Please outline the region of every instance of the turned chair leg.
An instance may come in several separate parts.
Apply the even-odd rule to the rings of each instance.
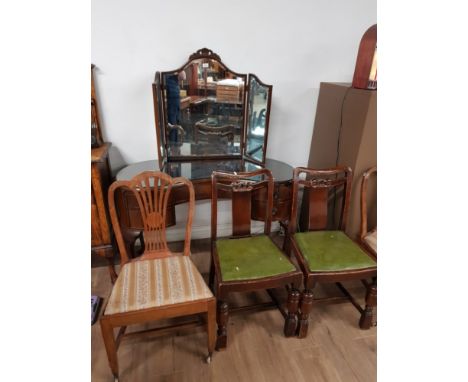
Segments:
[[[366,306],[361,316],[359,323],[361,329],[369,329],[372,325],[374,317],[374,309],[377,305],[377,286],[375,280],[374,283],[369,286],[367,290],[366,302]]]
[[[217,308],[217,320],[218,328],[217,335],[218,335],[216,343],[216,350],[220,350],[227,347],[227,326],[229,315],[229,308],[227,302],[223,301],[219,301]]]
[[[288,293],[287,308],[288,312],[285,320],[284,331],[284,336],[289,337],[294,336],[296,333],[298,322],[297,313],[299,305],[300,295],[299,290],[291,288]]]
[[[299,320],[298,333],[298,338],[305,338],[307,335],[309,323],[309,314],[312,307],[313,297],[312,290],[308,289],[304,289],[301,297],[300,308]]]
[[[116,342],[114,336],[113,328],[109,322],[109,321],[105,319],[101,319],[100,322],[101,330],[108,359],[110,368],[115,379],[117,380],[119,375],[118,366],[117,349]]]
[[[208,301],[207,318],[207,326],[208,348],[208,355],[207,362],[210,363],[211,361],[212,355],[215,348],[216,340],[216,300],[215,299]]]

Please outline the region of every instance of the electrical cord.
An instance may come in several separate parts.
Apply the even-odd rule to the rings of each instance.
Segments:
[[[343,115],[344,105],[349,92],[352,88],[352,86],[351,86],[349,87],[348,87],[343,98],[341,106],[340,115],[340,124],[338,129],[337,150],[336,156],[335,167],[337,167],[339,163],[340,150],[341,142],[341,135],[343,124]],[[336,188],[334,188],[333,191],[334,195],[333,196],[333,212],[336,210],[336,201],[337,197],[336,192]],[[336,225],[335,222],[336,215],[334,212],[333,215],[333,224]]]
[[[346,91],[344,96],[342,102],[340,113],[340,124],[338,130],[337,150],[336,160],[335,167],[338,166],[339,162],[340,149],[341,139],[341,135],[343,123],[343,115],[344,105],[349,92],[352,88],[350,85]]]

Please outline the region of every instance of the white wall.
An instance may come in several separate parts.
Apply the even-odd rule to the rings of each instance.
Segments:
[[[220,55],[223,61],[235,71],[256,73],[264,82],[274,85],[267,156],[284,161],[294,166],[307,164],[320,81],[351,82],[359,41],[365,30],[376,21],[376,0],[305,0],[301,1],[257,0],[224,1],[218,0],[127,0],[92,0],[92,63],[97,64],[96,85],[100,104],[104,138],[114,144],[111,160],[114,169],[128,163],[157,158],[151,86],[155,71],[171,70],[182,65],[190,54],[203,47],[207,47]]]

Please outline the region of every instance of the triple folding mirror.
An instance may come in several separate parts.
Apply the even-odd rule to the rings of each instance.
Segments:
[[[219,56],[208,49],[204,48],[191,55],[188,62],[179,69],[163,72],[156,72],[153,91],[159,162],[162,169],[164,162],[206,159],[248,159],[259,164],[265,164],[270,109],[272,92],[272,86],[264,84],[254,74],[243,74],[232,71],[221,60]]]

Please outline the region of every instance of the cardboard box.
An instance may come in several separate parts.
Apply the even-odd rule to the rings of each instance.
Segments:
[[[321,83],[309,158],[308,167],[317,169],[334,167],[338,164],[351,167],[353,174],[352,191],[348,216],[346,232],[351,238],[357,238],[360,232],[360,195],[362,174],[369,168],[377,165],[377,90],[353,89],[349,83]],[[368,189],[369,198],[368,203],[368,230],[373,229],[377,224],[377,216],[376,183],[374,179],[369,182]]]

